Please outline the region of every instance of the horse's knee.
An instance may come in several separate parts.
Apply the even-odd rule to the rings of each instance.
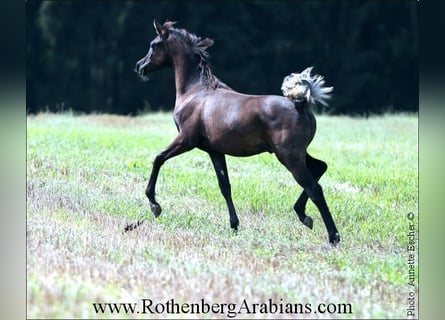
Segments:
[[[153,165],[154,167],[158,167],[162,166],[165,162],[165,157],[164,153],[161,153],[157,155],[154,160]]]

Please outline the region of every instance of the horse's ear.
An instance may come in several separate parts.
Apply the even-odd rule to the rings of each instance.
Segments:
[[[154,19],[153,21],[153,25],[155,29],[157,34],[160,35],[161,35],[163,26]]]
[[[164,22],[163,26],[165,29],[169,29],[170,28],[178,22],[176,21],[170,21],[166,20],[168,21]]]
[[[154,19],[153,21],[153,25],[156,31],[157,35],[161,36],[164,40],[168,38],[169,32],[168,33],[168,28],[165,27],[165,25],[162,25],[159,23]]]

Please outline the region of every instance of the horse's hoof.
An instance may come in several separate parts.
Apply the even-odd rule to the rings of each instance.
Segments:
[[[332,237],[331,235],[329,241],[333,246],[336,246],[340,241],[340,237],[339,233],[335,233]]]
[[[307,216],[306,216],[303,221],[303,224],[308,227],[308,228],[312,230],[313,228],[313,219],[311,217]]]
[[[160,215],[162,210],[159,204],[156,204],[150,203],[150,206],[151,210],[156,218]]]

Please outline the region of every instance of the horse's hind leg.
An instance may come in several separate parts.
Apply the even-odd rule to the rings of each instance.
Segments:
[[[228,174],[226,162],[224,154],[209,152],[210,157],[212,161],[217,177],[220,189],[224,197],[229,210],[230,218],[230,222],[231,228],[236,231],[239,225],[239,221],[234,207],[231,195],[231,187]]]
[[[304,190],[294,205],[294,209],[302,223],[311,229],[312,229],[313,225],[313,221],[311,217],[307,216],[305,213],[306,206],[308,198],[307,194]],[[322,161],[312,157],[308,153],[306,156],[306,165],[312,176],[317,183],[320,178],[327,170],[327,164]]]
[[[315,204],[320,212],[328,233],[330,243],[335,244],[340,241],[340,237],[330,212],[324,197],[324,195],[321,187],[311,174],[305,163],[304,158],[298,157],[292,157],[287,153],[283,155],[277,153],[277,156],[280,161],[293,175],[298,183],[303,187],[306,194]]]
[[[169,159],[192,149],[193,147],[186,143],[186,140],[182,134],[179,134],[175,140],[163,151],[157,155],[153,163],[153,167],[147,187],[145,193],[148,198],[150,203],[150,207],[156,218],[161,214],[161,209],[160,205],[156,202],[155,197],[155,188],[157,179],[161,166]]]

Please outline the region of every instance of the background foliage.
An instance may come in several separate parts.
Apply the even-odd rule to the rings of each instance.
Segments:
[[[412,1],[257,1],[45,1],[28,0],[27,7],[27,110],[31,114],[43,110],[58,111],[69,109],[82,112],[101,112],[123,114],[135,114],[141,111],[171,109],[174,105],[174,84],[172,71],[164,70],[152,75],[150,82],[141,82],[133,71],[136,61],[146,54],[148,44],[154,37],[152,20],[177,20],[179,26],[199,35],[214,38],[215,44],[210,50],[214,73],[222,80],[238,91],[255,94],[281,94],[280,88],[283,77],[311,65],[315,66],[315,71],[325,76],[329,85],[334,85],[335,93],[331,108],[326,111],[335,114],[366,115],[391,111],[418,111],[418,2]]]

